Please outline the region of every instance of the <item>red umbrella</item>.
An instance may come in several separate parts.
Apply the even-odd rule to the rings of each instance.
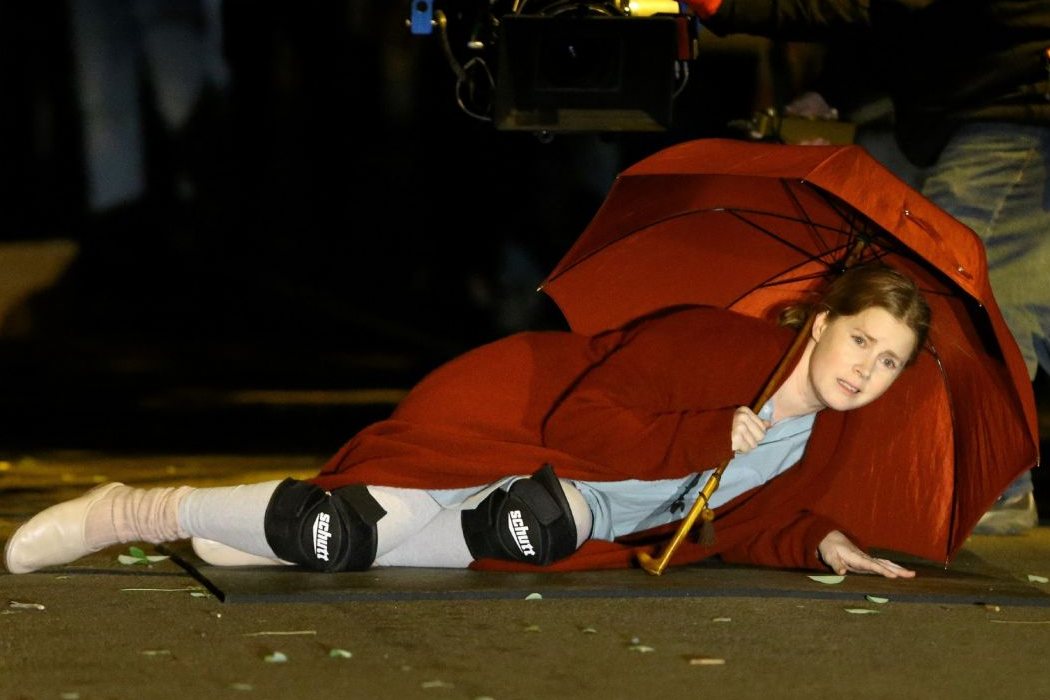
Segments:
[[[661,308],[682,304],[716,305],[758,317],[773,316],[780,306],[822,286],[843,268],[846,255],[858,239],[865,241],[859,263],[877,259],[910,275],[920,285],[932,308],[933,322],[926,349],[883,398],[847,416],[847,437],[835,455],[841,467],[813,510],[829,516],[873,546],[947,563],[1010,481],[1038,463],[1038,422],[1034,396],[1026,368],[990,290],[983,246],[976,234],[901,181],[858,146],[796,146],[711,139],[683,143],[660,151],[621,173],[591,223],[542,285],[576,331],[587,334],[609,329]],[[698,472],[717,465],[697,465]]]

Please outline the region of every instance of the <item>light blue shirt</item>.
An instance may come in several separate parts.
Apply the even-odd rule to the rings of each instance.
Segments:
[[[573,480],[590,506],[593,518],[591,538],[606,540],[673,522],[685,516],[714,470],[714,466],[706,471],[681,478],[647,481],[634,479],[606,482]],[[712,495],[709,507],[716,508],[748,490],[760,486],[797,463],[803,454],[816,414],[811,413],[782,420],[772,424],[756,448],[745,454],[737,454],[727,465],[718,487]],[[773,416],[773,403],[771,398],[757,414],[768,422]]]

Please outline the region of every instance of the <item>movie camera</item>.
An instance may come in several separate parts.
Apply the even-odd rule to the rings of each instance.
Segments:
[[[674,0],[615,0],[610,3],[514,0],[502,11],[497,3],[482,2],[469,9],[441,8],[429,0],[412,0],[408,25],[413,35],[437,35],[455,78],[455,98],[460,108],[471,117],[491,122],[497,130],[547,132],[665,131],[671,126],[673,102],[689,80],[689,63],[696,58],[699,22]]]

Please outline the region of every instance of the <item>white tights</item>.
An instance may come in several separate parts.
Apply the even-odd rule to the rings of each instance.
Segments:
[[[158,542],[188,537],[198,537],[215,541],[245,552],[273,559],[278,557],[265,541],[264,516],[271,497],[281,481],[274,481],[226,487],[139,489],[125,487],[115,492],[113,497],[97,504],[89,514],[89,527],[85,535],[98,545],[140,540]],[[368,491],[387,513],[377,523],[377,547],[376,566],[465,567],[473,561],[463,536],[460,516],[462,508],[471,508],[496,486],[490,487],[455,508],[442,508],[426,490],[368,485]],[[582,495],[570,481],[561,480],[576,523],[578,547],[589,536],[592,520],[590,511]]]

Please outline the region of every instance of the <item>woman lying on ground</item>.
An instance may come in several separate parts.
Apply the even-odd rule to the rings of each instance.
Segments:
[[[312,478],[210,488],[134,488],[113,482],[40,512],[16,531],[5,548],[6,569],[17,574],[66,563],[119,542],[165,542],[192,537],[195,552],[212,565],[294,564],[321,571],[363,570],[373,566],[468,567],[513,570],[631,567],[637,553],[666,538],[696,498],[713,466],[731,459],[709,505],[715,510],[718,531],[714,544],[683,543],[671,564],[683,564],[716,555],[729,562],[911,577],[914,573],[888,560],[869,556],[847,533],[849,529],[813,509],[837,465],[832,458],[846,412],[876,401],[895,381],[923,346],[931,317],[928,306],[912,280],[885,266],[860,266],[837,277],[813,308],[814,321],[799,360],[757,415],[748,408],[799,331],[718,308],[692,306],[667,309],[592,338],[565,331],[522,332],[468,352],[426,376],[388,418],[362,429]],[[805,318],[806,309],[798,307],[781,317]]]

